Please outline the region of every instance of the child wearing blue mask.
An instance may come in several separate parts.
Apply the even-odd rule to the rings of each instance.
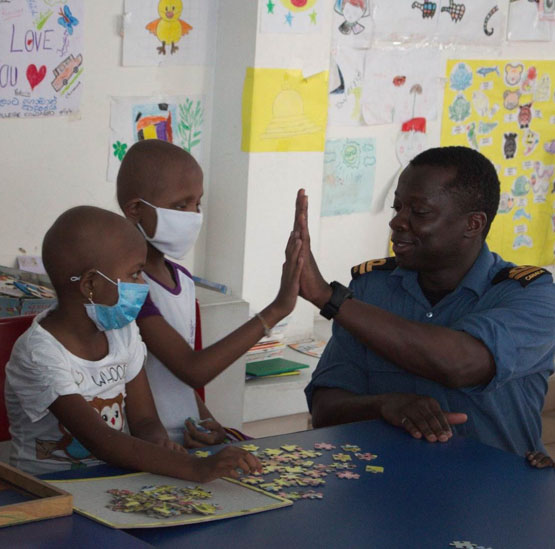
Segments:
[[[43,262],[57,293],[58,305],[36,317],[31,326],[16,342],[6,369],[6,402],[12,438],[10,463],[24,470],[36,474],[106,462],[123,467],[202,482],[225,476],[238,477],[238,471],[251,472],[261,469],[258,460],[241,449],[229,447],[209,458],[199,459],[189,455],[183,447],[171,441],[158,417],[143,365],[146,352],[134,320],[143,304],[149,289],[141,276],[146,257],[146,246],[143,238],[129,222],[119,215],[94,207],[82,206],[69,210],[61,215],[46,234],[43,244]]]
[[[149,285],[150,293],[137,321],[143,339],[148,349],[147,372],[161,420],[167,429],[171,439],[188,447],[222,443],[226,435],[220,424],[211,418],[211,414],[194,390],[207,384],[243,354],[294,308],[299,289],[299,280],[302,264],[300,253],[301,240],[298,234],[292,233],[288,242],[278,297],[255,317],[218,342],[202,350],[195,348],[195,333],[199,318],[195,302],[195,290],[193,281],[188,271],[168,258],[180,259],[193,247],[202,225],[201,199],[203,195],[203,172],[191,154],[174,145],[160,140],[145,140],[134,144],[123,159],[117,179],[117,195],[120,206],[126,217],[133,221],[148,243],[147,259],[144,269],[144,276]],[[203,421],[203,430],[198,429],[196,422],[186,421],[189,417]]]

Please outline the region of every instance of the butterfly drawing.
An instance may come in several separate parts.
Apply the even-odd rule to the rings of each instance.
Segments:
[[[66,5],[62,8],[64,9],[60,8],[58,22],[60,25],[66,29],[69,35],[73,35],[73,27],[79,25],[79,20],[75,17],[73,15],[68,5]]]

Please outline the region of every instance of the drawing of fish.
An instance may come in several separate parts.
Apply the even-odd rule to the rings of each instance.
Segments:
[[[489,74],[495,72],[499,77],[499,70],[497,66],[493,67],[481,67],[475,71],[475,72],[483,77],[485,77]]]

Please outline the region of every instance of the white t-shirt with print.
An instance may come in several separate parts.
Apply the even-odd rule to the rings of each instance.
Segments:
[[[37,474],[101,463],[88,452],[60,423],[48,408],[60,396],[80,393],[113,429],[126,430],[124,409],[126,393],[125,385],[137,376],[144,363],[146,352],[135,321],[121,329],[105,331],[109,346],[108,354],[101,360],[89,361],[71,354],[64,346],[38,323],[50,312],[46,311],[35,318],[31,326],[16,342],[6,369],[5,397],[12,439],[10,463],[27,472]]]
[[[184,423],[188,417],[199,418],[199,412],[194,389],[178,378],[152,353],[148,353],[146,365],[146,371],[160,420],[166,429],[170,440],[183,445]],[[143,273],[143,277],[149,286],[149,297],[143,309],[155,309],[151,311],[161,315],[194,349],[196,323],[195,306],[195,288],[193,280],[185,269],[176,263],[168,261],[173,270],[176,281],[176,287],[171,289],[156,280]],[[145,312],[141,311],[139,318],[145,316]]]

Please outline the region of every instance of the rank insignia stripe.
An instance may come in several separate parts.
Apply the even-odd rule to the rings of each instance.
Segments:
[[[524,287],[535,281],[538,278],[546,274],[552,274],[547,270],[538,266],[523,265],[525,266],[507,267],[499,271],[492,280],[493,285],[497,284],[505,280],[514,280],[519,282]]]
[[[362,263],[351,268],[351,275],[353,279],[355,279],[364,274],[368,273],[372,271],[381,270],[394,270],[397,266],[396,262],[395,257],[389,257],[387,258],[377,259],[366,261]]]

